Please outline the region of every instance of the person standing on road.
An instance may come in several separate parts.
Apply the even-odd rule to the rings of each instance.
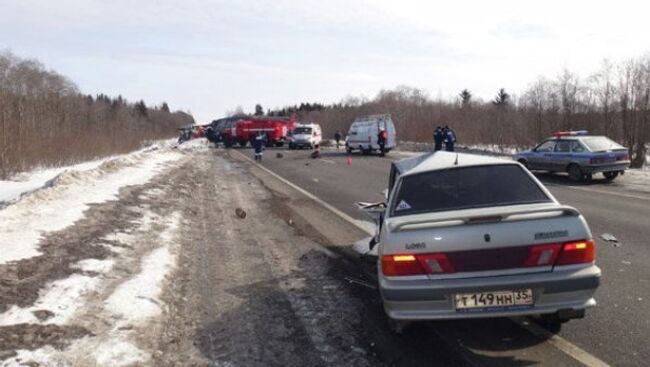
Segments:
[[[342,137],[342,135],[340,131],[338,130],[337,129],[334,135],[334,136],[336,143],[337,150],[339,149],[340,145],[340,141]]]
[[[454,152],[454,145],[455,144],[457,139],[455,131],[447,126],[447,124],[443,130],[444,139],[446,151]]]
[[[379,130],[377,138],[377,142],[379,146],[380,151],[380,155],[381,157],[385,156],[385,145],[387,141],[388,136],[387,132],[384,127],[380,127]]]
[[[263,133],[259,132],[255,137],[253,141],[253,145],[255,153],[254,157],[255,161],[261,162],[262,160],[262,156],[265,145],[265,137]]]
[[[442,146],[445,139],[445,137],[443,133],[443,128],[442,130],[441,126],[437,126],[435,130],[434,131],[433,137],[434,141],[434,151],[438,151],[442,150]]]

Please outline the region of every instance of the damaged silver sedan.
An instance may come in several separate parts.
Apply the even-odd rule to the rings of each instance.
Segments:
[[[560,204],[544,186],[519,163],[491,157],[443,152],[437,152],[394,162],[390,177],[386,203],[359,205],[378,223],[375,241],[378,247],[378,278],[385,311],[398,327],[407,321],[539,315],[544,322],[558,325],[571,319],[584,317],[586,309],[596,305],[594,294],[599,284],[601,271],[595,264],[595,243],[584,217],[574,208]]]

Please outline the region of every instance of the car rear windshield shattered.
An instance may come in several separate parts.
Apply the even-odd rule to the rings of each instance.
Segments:
[[[456,168],[427,172],[403,178],[397,197],[393,205],[393,216],[398,216],[422,213],[485,207],[551,202],[549,198],[529,176],[526,172],[516,165],[491,165],[483,166]]]

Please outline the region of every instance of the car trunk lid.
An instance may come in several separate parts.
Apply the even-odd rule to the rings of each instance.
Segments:
[[[451,212],[389,218],[386,223],[388,231],[382,241],[382,254],[443,254],[453,269],[453,272],[438,274],[428,274],[431,279],[462,278],[544,272],[552,271],[552,258],[546,258],[539,265],[535,262],[543,256],[556,256],[562,243],[576,240],[592,238],[582,218],[574,208],[553,204],[530,205],[483,209],[462,210]]]

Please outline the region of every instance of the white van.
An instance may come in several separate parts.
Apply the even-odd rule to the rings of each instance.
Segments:
[[[385,147],[385,153],[396,147],[396,131],[392,120],[389,114],[383,114],[381,115],[375,115],[360,117],[356,118],[350,127],[346,140],[346,149],[349,154],[354,150],[358,150],[365,154],[369,154],[380,149],[377,143],[379,129],[382,127],[388,132],[388,138]]]
[[[304,147],[313,148],[317,145],[321,144],[322,137],[322,133],[320,125],[313,123],[300,123],[296,124],[289,138],[289,149],[303,148]]]

